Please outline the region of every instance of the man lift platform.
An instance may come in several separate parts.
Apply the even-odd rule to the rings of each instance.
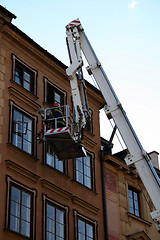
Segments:
[[[63,106],[59,106],[57,105],[56,107],[39,109],[39,112],[42,118],[43,126],[41,131],[43,136],[39,140],[46,142],[48,144],[52,144],[54,151],[57,156],[59,160],[64,160],[71,159],[79,157],[83,157],[86,156],[86,153],[82,143],[79,138],[78,135],[74,135],[74,127],[73,117],[71,114],[70,107],[67,105]],[[55,115],[56,111],[62,112],[62,114],[58,117]]]

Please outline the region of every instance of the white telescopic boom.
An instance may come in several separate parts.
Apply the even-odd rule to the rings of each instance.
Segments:
[[[66,28],[72,31],[72,38],[75,31],[75,37],[79,41],[76,43],[76,47],[80,48],[83,52],[89,65],[87,69],[89,73],[93,75],[98,86],[107,104],[105,111],[106,115],[110,114],[112,117],[126,145],[130,153],[125,159],[127,165],[134,164],[139,175],[151,199],[156,210],[150,214],[156,223],[157,228],[160,232],[160,181],[155,171],[147,154],[144,150],[131,124],[128,119],[126,114],[115,93],[95,53],[89,41],[86,36],[79,20],[76,20],[68,24]],[[72,59],[71,67],[69,67],[70,72],[66,74],[72,75],[71,70],[74,65],[78,65],[76,60],[74,64],[74,59]],[[77,48],[73,48],[69,50],[72,55],[76,54]],[[81,63],[82,65],[82,58]]]

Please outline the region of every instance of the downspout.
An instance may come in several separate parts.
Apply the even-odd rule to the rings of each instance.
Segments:
[[[104,224],[105,236],[105,240],[109,240],[108,230],[108,226],[107,211],[107,206],[106,197],[106,193],[105,184],[106,186],[105,178],[105,174],[104,159],[104,151],[102,150],[100,151],[101,155],[101,168],[102,184],[102,189],[103,203],[103,207],[104,213],[103,211],[104,219]]]

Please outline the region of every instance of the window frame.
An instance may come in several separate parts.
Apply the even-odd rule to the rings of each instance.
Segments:
[[[93,226],[93,240],[98,240],[98,233],[97,228],[98,230],[98,225],[97,221],[83,215],[76,210],[73,210],[74,216],[74,228],[75,234],[74,238],[75,240],[79,240],[78,237],[78,220],[80,220],[84,222],[86,223],[84,224],[89,224],[89,225]],[[85,237],[86,239],[86,234]]]
[[[74,180],[78,183],[82,185],[88,189],[93,190],[91,191],[96,191],[95,182],[95,155],[94,153],[87,150],[86,149],[87,156],[88,154],[91,158],[90,162],[91,164],[91,169],[90,167],[91,171],[91,188],[88,187],[84,184],[83,184],[80,182],[76,180],[76,172],[77,174],[76,165],[76,159],[73,160],[73,167],[74,171],[73,169],[74,173]],[[83,180],[84,178],[84,174],[85,176],[84,171],[84,170],[83,171]],[[82,157],[83,159],[86,157]],[[83,170],[84,168],[84,167],[83,165]]]
[[[36,226],[35,221],[36,223],[36,198],[37,192],[36,190],[29,187],[13,179],[9,176],[7,174],[6,178],[7,188],[6,209],[5,224],[5,228],[10,231],[14,233],[29,239],[35,240]],[[30,237],[24,235],[19,232],[15,231],[11,229],[10,228],[10,223],[11,205],[11,190],[12,186],[13,186],[18,189],[22,191],[27,192],[31,197],[31,214],[30,231]],[[21,217],[20,220],[22,220]]]
[[[9,130],[8,143],[9,143],[13,146],[26,153],[27,154],[36,158],[37,156],[37,146],[36,142],[37,128],[37,123],[38,117],[30,113],[21,107],[16,104],[15,103],[14,101],[10,100],[9,103],[10,108],[9,111],[10,112],[9,119]],[[13,120],[14,114],[14,110],[15,110],[19,111],[22,115],[27,117],[32,120],[32,140],[31,144],[32,150],[32,154],[31,154],[27,152],[15,145],[13,145],[13,139],[12,141],[14,126],[14,118]]]
[[[46,232],[47,228],[47,214],[46,216],[47,212],[47,203],[56,208],[57,209],[58,209],[64,212],[64,240],[69,240],[69,207],[67,205],[63,205],[60,203],[50,198],[45,194],[42,195],[43,201],[43,222],[42,220],[43,228],[43,240],[47,240],[46,236],[47,230]]]
[[[60,105],[62,106],[67,104],[67,92],[63,90],[57,86],[46,77],[44,77],[44,103],[48,104],[49,106],[53,104],[55,100],[55,93],[60,93],[61,96],[63,96],[63,100],[64,101],[60,100]],[[53,103],[49,103],[48,100],[47,95],[48,97],[48,85],[49,85],[53,88],[53,92],[54,96]]]
[[[135,188],[131,186],[128,186],[128,194],[129,208],[129,213],[137,217],[141,218],[141,214],[140,199],[140,191]],[[138,204],[138,210],[139,216],[137,216],[135,212],[137,209],[135,207],[135,202],[134,193],[138,194],[137,195],[137,201],[136,201]],[[132,199],[133,205],[133,209],[134,213],[131,212],[130,199]],[[132,198],[130,198],[129,193],[130,190],[132,193]]]
[[[12,52],[12,81],[13,81],[27,91],[35,95],[36,97],[37,93],[37,85],[38,71],[31,67],[19,58],[14,54]],[[17,83],[15,80],[16,65],[23,69],[23,77],[22,81],[23,83],[22,85]],[[24,72],[28,73],[31,77],[31,82],[30,86],[34,89],[33,90],[29,90],[24,87]]]

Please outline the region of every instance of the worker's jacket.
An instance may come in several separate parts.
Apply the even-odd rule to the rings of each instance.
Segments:
[[[54,118],[57,118],[57,126],[58,128],[63,127],[66,125],[65,118],[63,117],[63,113],[61,109],[62,108],[54,108],[53,110],[52,108],[52,113]],[[55,121],[54,122],[55,124]]]

